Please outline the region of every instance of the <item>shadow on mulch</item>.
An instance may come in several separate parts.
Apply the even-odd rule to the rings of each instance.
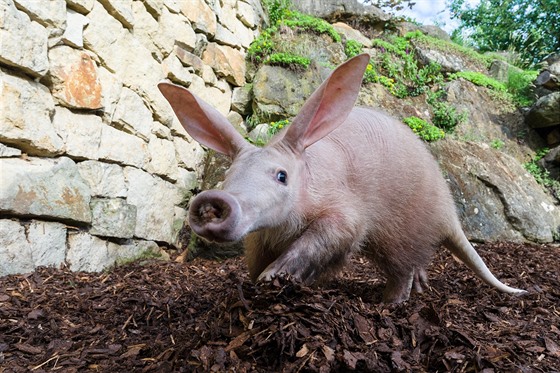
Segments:
[[[560,249],[556,246],[502,244],[480,245],[477,249],[498,278],[513,286],[526,289],[530,292],[521,298],[499,293],[483,284],[465,267],[443,251],[437,254],[430,268],[431,289],[423,294],[413,294],[411,300],[401,305],[383,305],[379,303],[383,279],[369,262],[357,257],[341,277],[319,288],[311,289],[282,278],[257,287],[249,282],[242,258],[221,261],[197,260],[184,264],[169,262],[153,262],[130,264],[102,274],[78,273],[44,267],[31,274],[0,277],[0,372],[98,371],[103,372],[189,372],[207,371],[264,372],[342,372],[349,371],[372,372],[560,372]]]

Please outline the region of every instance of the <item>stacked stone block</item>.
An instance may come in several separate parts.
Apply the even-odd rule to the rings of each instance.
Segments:
[[[237,106],[232,104],[232,94],[245,84],[245,51],[261,28],[264,17],[258,0],[0,0],[0,275],[32,271],[37,266],[66,264],[73,270],[98,271],[120,262],[147,255],[162,254],[161,247],[179,247],[179,231],[185,224],[186,206],[192,190],[197,186],[205,154],[203,149],[186,134],[157,88],[157,83],[164,79],[186,86],[227,116],[239,116]]]

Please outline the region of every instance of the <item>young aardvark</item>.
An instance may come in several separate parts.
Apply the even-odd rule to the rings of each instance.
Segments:
[[[200,143],[232,158],[233,162],[223,182],[223,190],[204,191],[192,200],[189,212],[189,223],[195,233],[211,241],[228,242],[245,238],[247,264],[253,280],[268,280],[279,274],[288,274],[306,283],[326,278],[342,267],[351,255],[361,251],[373,259],[387,275],[384,302],[401,302],[408,299],[412,288],[420,292],[427,281],[425,269],[436,247],[442,244],[458,257],[486,283],[503,292],[520,294],[524,291],[504,285],[489,270],[465,236],[460,225],[449,189],[429,151],[407,126],[384,114],[369,108],[354,107],[369,56],[359,55],[338,67],[309,98],[290,126],[274,137],[266,147],[260,148],[248,143],[219,112],[184,88],[167,83],[160,83],[159,87],[188,133]]]

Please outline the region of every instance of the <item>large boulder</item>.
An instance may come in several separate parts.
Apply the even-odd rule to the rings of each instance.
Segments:
[[[417,59],[422,66],[426,66],[432,63],[436,63],[441,67],[441,71],[445,73],[452,73],[467,70],[481,72],[486,72],[486,68],[482,63],[467,55],[459,53],[451,48],[447,48],[441,44],[431,43],[422,39],[412,39],[410,43],[414,46]]]
[[[413,23],[404,21],[405,22],[399,22],[396,26],[398,33],[402,36],[410,32],[419,31],[427,35],[443,40],[451,42],[451,38],[447,32],[441,28],[437,26],[433,25],[417,25]]]
[[[549,176],[553,179],[560,180],[560,145],[559,145],[549,151],[543,158],[539,160],[538,164],[542,167],[549,172]]]
[[[445,101],[456,110],[456,113],[466,113],[466,120],[454,129],[453,136],[462,140],[479,142],[491,145],[498,143],[500,150],[514,157],[521,163],[527,162],[533,153],[533,149],[539,148],[545,145],[540,136],[533,130],[527,128],[522,113],[511,105],[504,105],[501,101],[493,99],[492,92],[487,88],[481,87],[462,79],[449,82],[445,88]]]
[[[553,127],[554,126],[560,125],[560,90],[559,92],[555,92],[540,98],[533,106],[527,114],[526,118],[526,122],[530,127],[535,128]]]
[[[536,182],[513,157],[483,144],[448,139],[435,143],[432,147],[450,184],[464,228],[469,238],[476,241],[490,241],[503,240],[514,241],[527,240],[539,242],[552,242],[560,233],[560,211],[553,198],[546,194]]]
[[[556,54],[551,56],[544,61],[545,66],[542,70],[538,76],[535,81],[535,85],[540,88],[544,91],[556,91],[560,90],[560,54]]]
[[[521,73],[522,71],[521,69],[502,60],[494,60],[491,64],[489,70],[490,76],[499,81],[503,83],[507,83],[510,73],[513,72]]]
[[[375,29],[381,31],[387,22],[391,19],[391,15],[387,14],[377,7],[366,5],[359,1],[355,0],[326,0],[322,1],[310,0],[300,0],[293,2],[294,7],[300,12],[328,20],[332,22],[339,21],[354,23],[359,23],[367,25],[370,29]]]
[[[535,94],[539,98],[526,114],[526,122],[528,126],[537,129],[542,136],[546,139],[548,145],[556,145],[560,143],[560,55],[556,54],[551,56],[544,61],[545,66],[537,77],[534,82],[535,88]]]
[[[254,78],[253,85],[254,100],[253,101],[253,112],[258,114],[259,118],[267,120],[276,120],[296,116],[304,102],[321,83],[323,75],[320,68],[309,69],[301,73],[283,67],[275,66],[263,65],[257,72]]]

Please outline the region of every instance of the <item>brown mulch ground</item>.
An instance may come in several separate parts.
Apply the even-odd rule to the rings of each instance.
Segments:
[[[309,289],[283,279],[257,287],[248,281],[245,266],[240,258],[220,262],[200,259],[188,263],[156,262],[130,264],[102,274],[72,273],[67,270],[39,269],[34,274],[0,277],[0,372],[96,371],[105,372],[180,372],[203,371],[268,372],[349,371],[372,372],[556,372],[560,371],[560,247],[510,244],[479,245],[479,251],[497,276],[509,284],[530,290],[527,296],[515,297],[499,293],[483,284],[445,251],[439,252],[430,268],[431,289],[401,305],[380,305],[381,277],[367,261],[357,258],[343,276],[317,289]]]

